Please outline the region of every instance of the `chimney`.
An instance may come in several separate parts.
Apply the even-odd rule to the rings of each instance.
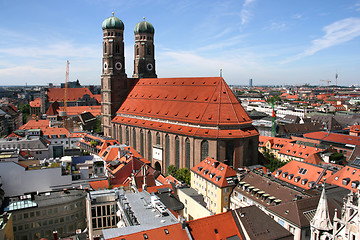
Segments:
[[[145,191],[147,190],[146,177],[146,172],[147,168],[146,170],[146,165],[143,165],[143,181],[142,190]]]
[[[58,234],[56,230],[54,231],[53,232],[53,236],[54,240],[58,240]]]

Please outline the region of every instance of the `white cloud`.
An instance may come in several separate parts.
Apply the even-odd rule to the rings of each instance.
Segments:
[[[301,53],[287,59],[282,63],[286,63],[298,60],[304,57],[313,55],[319,51],[350,41],[356,37],[360,36],[360,18],[347,18],[335,22],[331,24],[324,27],[323,30],[326,34],[321,37],[312,41],[312,45]]]
[[[278,22],[271,22],[271,24],[263,29],[268,30],[279,30],[277,31],[281,30],[280,31],[285,29],[288,26],[284,23]]]
[[[254,0],[245,0],[244,4],[242,6],[241,13],[240,11],[241,23],[242,25],[247,24],[252,17],[253,15],[249,8],[252,3],[256,1]]]

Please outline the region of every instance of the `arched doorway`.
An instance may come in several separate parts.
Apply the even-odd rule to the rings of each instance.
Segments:
[[[155,162],[155,166],[154,164],[155,170],[156,170],[160,172],[161,172],[161,166],[159,162]]]

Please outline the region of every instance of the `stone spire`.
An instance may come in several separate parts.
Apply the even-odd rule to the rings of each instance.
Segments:
[[[312,227],[318,230],[323,231],[327,231],[332,230],[333,227],[331,222],[328,209],[327,198],[325,192],[325,187],[324,187],[319,201],[315,215],[311,221],[311,223]]]

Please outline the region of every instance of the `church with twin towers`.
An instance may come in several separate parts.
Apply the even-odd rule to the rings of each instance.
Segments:
[[[188,77],[158,78],[156,72],[154,36],[155,30],[152,24],[144,20],[135,25],[134,32],[135,41],[134,46],[134,71],[131,78],[127,76],[125,69],[124,42],[124,25],[122,21],[113,15],[102,22],[103,35],[103,54],[101,84],[101,104],[102,128],[104,135],[115,139],[124,144],[130,145],[151,162],[152,167],[164,173],[170,165],[174,165],[178,168],[192,168],[208,156],[235,168],[258,163],[258,141],[259,133],[252,125],[252,121],[230,88],[222,77]]]

